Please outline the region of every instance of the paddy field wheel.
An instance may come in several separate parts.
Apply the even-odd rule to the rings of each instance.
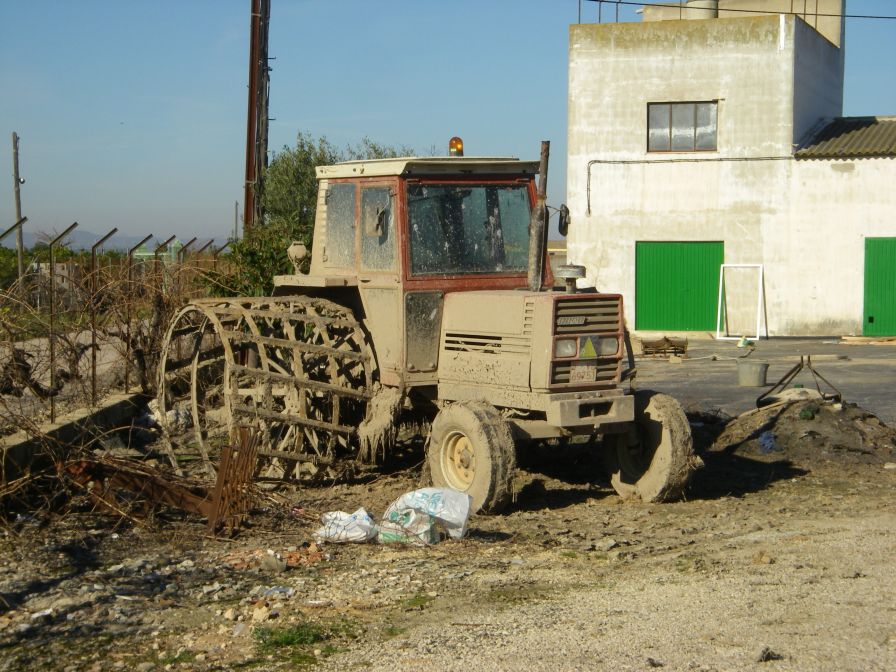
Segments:
[[[159,399],[161,411],[189,408],[197,450],[210,475],[215,474],[216,446],[235,440],[238,428],[247,425],[260,431],[258,476],[279,479],[295,479],[353,451],[357,426],[364,417],[375,369],[366,336],[349,309],[329,301],[304,297],[199,300],[181,310],[166,334],[160,369]]]

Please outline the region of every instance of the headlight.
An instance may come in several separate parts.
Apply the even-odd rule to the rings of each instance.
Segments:
[[[599,356],[613,356],[617,354],[618,350],[618,339],[614,337],[615,338],[599,338]]]
[[[575,339],[559,339],[555,341],[554,350],[554,356],[557,358],[567,358],[574,357],[577,353],[577,344]]]

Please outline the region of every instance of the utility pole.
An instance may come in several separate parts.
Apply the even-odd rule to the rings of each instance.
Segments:
[[[22,220],[21,208],[20,186],[24,181],[19,174],[18,145],[19,137],[16,132],[12,132],[13,155],[14,197],[15,201],[16,223]],[[22,282],[24,275],[23,246],[23,239],[22,226],[18,226],[16,239],[17,249],[17,261],[18,281],[19,293],[23,292]]]
[[[264,170],[267,164],[268,114],[269,90],[268,33],[270,14],[270,0],[251,0],[249,72],[247,115],[246,156],[244,210],[243,225],[246,232],[256,223],[261,223],[263,216],[261,201],[263,190]]]

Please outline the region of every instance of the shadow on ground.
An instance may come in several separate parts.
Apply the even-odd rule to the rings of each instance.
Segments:
[[[796,478],[806,475],[808,471],[798,467],[788,460],[763,461],[727,452],[712,452],[701,455],[705,466],[695,474],[688,489],[687,499],[717,499],[723,497],[737,497],[767,489],[773,482]]]

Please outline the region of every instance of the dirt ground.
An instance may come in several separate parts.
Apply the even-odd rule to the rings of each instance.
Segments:
[[[467,538],[423,548],[366,544],[315,546],[316,515],[331,510],[383,512],[392,499],[420,485],[421,443],[413,441],[379,473],[346,483],[263,493],[251,525],[232,540],[206,537],[203,520],[162,508],[149,521],[96,514],[76,498],[50,512],[11,514],[0,538],[0,670],[273,670],[315,665],[318,669],[459,670],[883,670],[896,669],[895,498],[896,432],[856,407],[802,402],[759,411],[733,422],[717,413],[694,413],[690,419],[705,464],[680,503],[646,505],[622,502],[608,487],[592,447],[543,445],[523,453],[515,503],[504,516],[473,516]]]

